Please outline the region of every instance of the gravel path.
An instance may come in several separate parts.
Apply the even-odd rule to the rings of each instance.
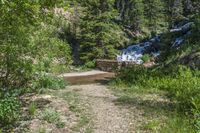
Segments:
[[[83,100],[88,101],[91,107],[91,114],[93,114],[94,122],[94,128],[93,132],[96,133],[130,133],[129,129],[131,124],[129,118],[129,114],[130,116],[128,109],[124,109],[120,108],[114,104],[114,102],[117,98],[106,88],[106,86],[98,84],[91,84],[89,85],[77,85],[71,86],[71,89],[73,89],[77,91],[83,99]]]

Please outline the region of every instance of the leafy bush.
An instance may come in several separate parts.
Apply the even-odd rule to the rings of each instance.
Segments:
[[[144,63],[151,61],[150,60],[150,56],[147,54],[146,54],[141,57],[143,58],[141,58]]]
[[[183,113],[192,115],[192,117],[196,127],[199,131],[200,127],[200,114],[200,92],[200,71],[198,70],[193,70],[185,66],[174,66],[159,68],[151,68],[151,69],[138,66],[123,69],[118,73],[117,78],[115,81],[117,83],[123,83],[127,84],[131,86],[139,87],[139,89],[156,90],[163,90],[168,92],[168,96],[177,103],[177,108]]]
[[[132,66],[134,67],[130,67],[122,69],[117,73],[117,76],[118,80],[122,80],[122,81],[127,83],[128,84],[142,84],[145,79],[146,79],[148,75],[147,72],[148,74],[148,69],[144,67],[140,66],[142,67],[138,66]]]
[[[0,124],[4,125],[11,124],[16,121],[19,117],[19,113],[20,105],[19,101],[16,98],[12,97],[4,97],[6,98],[0,99]]]
[[[179,104],[181,108],[185,111],[200,110],[200,93],[199,95],[200,89],[200,80],[199,75],[200,77],[200,72],[197,70],[191,70],[191,69],[184,66],[174,67],[161,69],[157,70],[153,69],[149,69],[135,66],[130,68],[121,70],[118,74],[118,81],[120,80],[130,85],[138,85],[142,87],[143,88],[149,88],[164,90],[168,91],[172,99],[176,100]]]
[[[85,67],[88,68],[94,68],[96,64],[96,62],[94,61],[89,61],[85,63]]]

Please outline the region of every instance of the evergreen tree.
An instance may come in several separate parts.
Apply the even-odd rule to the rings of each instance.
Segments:
[[[80,41],[81,49],[80,48],[81,58],[84,62],[89,61],[93,61],[94,59],[101,58],[105,58],[107,59],[116,57],[117,50],[116,52],[117,47],[123,45],[123,39],[124,41],[123,33],[118,25],[114,22],[114,18],[117,16],[117,12],[114,10],[113,6],[114,2],[111,0],[87,0],[87,2],[83,4],[87,7],[86,10],[86,14],[83,18],[82,21]]]
[[[121,15],[120,16],[121,20],[122,19],[123,24],[129,26],[132,31],[136,32],[140,32],[144,23],[144,17],[143,12],[144,14],[144,9],[143,0],[116,0],[116,7],[121,11],[119,11]]]
[[[171,23],[173,27],[179,22],[182,20],[183,20],[183,8],[184,10],[183,1],[181,0],[174,0],[173,3],[171,11],[172,12],[171,16],[172,14],[171,19]]]
[[[155,33],[158,32],[159,27],[164,18],[164,11],[163,13],[164,6],[163,2],[160,0],[145,0],[145,16],[147,19],[147,26],[149,27],[150,31]]]

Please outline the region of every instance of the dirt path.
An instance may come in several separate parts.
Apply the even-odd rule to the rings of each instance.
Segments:
[[[129,114],[129,110],[120,108],[114,104],[117,98],[106,88],[106,86],[98,84],[90,84],[88,85],[76,85],[69,87],[74,90],[75,90],[79,93],[82,98],[83,101],[87,101],[89,104],[91,108],[91,113],[93,117],[94,128],[93,131],[95,133],[130,133],[130,126],[131,124]]]

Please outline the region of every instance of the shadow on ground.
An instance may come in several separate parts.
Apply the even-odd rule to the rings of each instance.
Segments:
[[[114,103],[117,105],[124,106],[133,107],[133,106],[139,109],[152,110],[165,111],[169,112],[170,110],[171,112],[175,111],[175,108],[176,104],[172,102],[168,99],[164,99],[160,97],[156,96],[152,98],[146,98],[134,97],[123,96],[114,101]]]

